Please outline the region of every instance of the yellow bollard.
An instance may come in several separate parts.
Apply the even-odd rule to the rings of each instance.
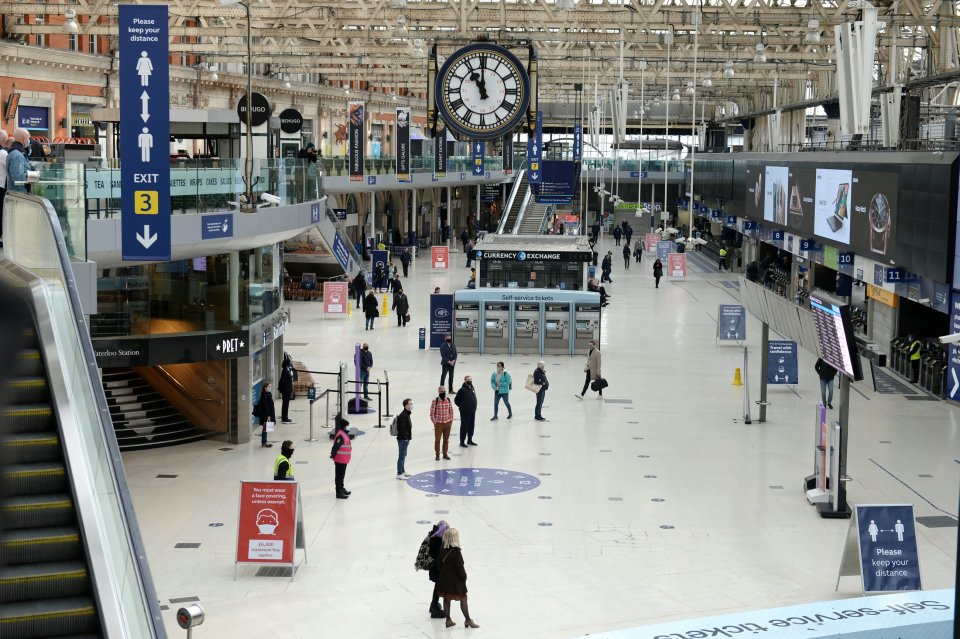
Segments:
[[[348,317],[352,317],[353,304],[353,300],[348,298],[347,303],[347,313]]]
[[[388,305],[387,294],[383,294],[383,298],[381,314],[383,317],[387,317],[389,313],[389,309]]]
[[[741,372],[740,368],[736,368],[735,371],[733,383],[732,385],[737,386],[741,386],[743,385],[741,377]]]

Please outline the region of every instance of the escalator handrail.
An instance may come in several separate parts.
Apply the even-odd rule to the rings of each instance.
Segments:
[[[78,287],[57,213],[48,199],[16,192],[7,192],[7,203],[20,199],[43,210],[54,239],[60,274],[65,284],[64,290],[75,326],[87,373],[87,379],[95,404],[97,417],[109,463],[108,467],[118,501],[122,511],[131,561],[137,574],[137,579],[144,608],[148,613],[146,620],[152,633],[152,639],[166,639],[167,636],[150,570],[146,560],[146,551],[136,516],[132,496],[127,483],[120,452],[113,429],[110,410],[100,381],[97,363],[78,292]]]

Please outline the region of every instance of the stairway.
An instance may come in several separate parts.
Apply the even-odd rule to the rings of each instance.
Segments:
[[[517,232],[518,235],[540,235],[544,218],[550,205],[531,202],[524,214]]]
[[[209,434],[198,429],[132,369],[104,369],[102,381],[119,447],[122,451],[147,449],[180,444],[204,439]]]
[[[526,199],[529,189],[526,170],[520,170],[517,179],[517,183],[512,190],[511,197],[510,208],[506,213],[505,219],[501,221],[498,232],[505,234],[511,234],[515,224],[523,209],[523,205]]]
[[[5,403],[0,413],[0,461],[4,462],[0,476],[0,586],[0,638],[11,639],[58,637],[92,638],[101,636],[101,626],[88,569],[88,562],[60,437],[61,430],[51,402],[45,365],[33,329],[24,333],[24,349],[19,352],[16,370],[3,384]]]

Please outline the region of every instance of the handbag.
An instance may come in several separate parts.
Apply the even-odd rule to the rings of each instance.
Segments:
[[[414,564],[415,570],[428,570],[434,559],[429,555],[429,547],[430,533],[424,539],[421,544]]]
[[[607,381],[603,378],[597,378],[591,382],[591,390],[597,392],[601,391],[609,385]]]
[[[275,422],[271,421],[266,421],[264,427],[266,432],[274,432],[276,427]]]
[[[529,391],[536,394],[541,390],[542,386],[534,382],[534,374],[529,374],[525,383],[524,388]]]

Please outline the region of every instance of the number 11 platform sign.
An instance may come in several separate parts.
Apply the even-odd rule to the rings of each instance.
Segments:
[[[168,10],[166,5],[119,5],[120,104],[121,197],[122,255],[123,261],[169,261],[171,257],[169,138],[169,78],[168,61],[169,47]]]

